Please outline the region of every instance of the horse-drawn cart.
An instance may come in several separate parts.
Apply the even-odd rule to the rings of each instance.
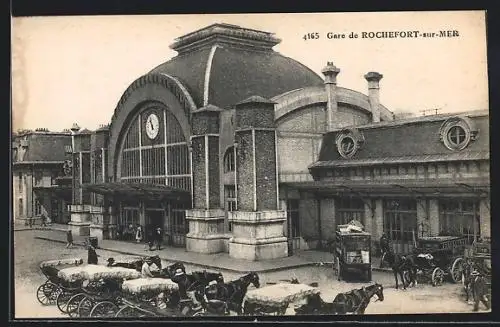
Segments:
[[[366,281],[371,281],[372,276],[371,255],[371,235],[360,228],[353,229],[351,225],[340,225],[337,227],[334,252],[334,273],[336,273],[338,280],[345,279],[346,273],[350,271],[356,271],[362,274]]]
[[[123,296],[121,300],[122,306],[118,308],[105,303],[101,304],[102,310],[97,306],[94,307],[91,316],[109,317],[113,312],[115,317],[176,317],[193,315],[194,304],[188,300],[181,300],[179,294],[179,285],[169,279],[161,278],[141,278],[136,280],[125,281],[122,285]],[[117,309],[114,313],[112,309]]]
[[[36,295],[39,302],[43,305],[47,305],[56,303],[59,296],[59,294],[72,292],[80,288],[82,280],[78,280],[66,281],[58,276],[60,269],[64,267],[76,266],[77,267],[83,264],[83,258],[71,258],[67,259],[45,261],[40,264],[40,269],[47,279],[43,284],[38,287]]]
[[[278,284],[266,286],[248,291],[244,299],[243,313],[247,315],[284,315],[291,304],[300,305],[307,301],[310,296],[320,293],[319,289],[304,284],[278,283]]]
[[[486,279],[488,287],[491,289],[491,243],[487,242],[474,242],[472,250],[472,255],[469,259],[472,263],[474,269],[476,269],[478,273]]]
[[[436,236],[432,237],[419,237],[417,246],[414,250],[414,259],[417,271],[417,277],[430,280],[433,286],[441,285],[446,275],[455,283],[460,282],[462,277],[463,263],[463,256],[467,242],[467,237],[447,236]]]
[[[64,269],[59,272],[59,277],[65,281],[83,280],[82,286],[80,290],[70,297],[66,304],[65,311],[71,317],[89,317],[91,310],[96,303],[106,301],[117,301],[119,298],[120,284],[125,280],[132,279],[136,279],[140,277],[140,273],[135,270],[121,267],[108,267],[100,265],[86,265],[86,266]]]

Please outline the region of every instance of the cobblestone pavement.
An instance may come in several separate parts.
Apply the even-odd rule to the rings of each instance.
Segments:
[[[64,244],[47,241],[34,238],[35,231],[15,232],[14,242],[15,304],[16,318],[41,318],[64,317],[55,306],[43,306],[36,300],[36,288],[46,280],[39,269],[39,262],[61,258],[81,257],[86,261],[86,251],[80,247],[66,249]],[[394,280],[392,274],[383,272],[373,272],[373,281],[383,284],[385,300],[371,303],[366,310],[366,314],[409,313],[432,313],[471,312],[472,306],[466,303],[463,296],[461,285],[447,283],[439,287],[423,284],[405,291],[394,289]],[[349,283],[342,281],[337,281],[330,267],[309,266],[287,270],[259,274],[263,286],[269,282],[277,282],[281,280],[296,277],[303,283],[318,282],[323,299],[331,302],[336,294],[366,285],[365,283]],[[120,255],[113,252],[98,250],[100,261],[104,263],[108,257],[119,257]],[[231,280],[240,277],[240,273],[224,272],[224,279]],[[185,265],[188,271],[199,270],[201,269],[191,265]]]

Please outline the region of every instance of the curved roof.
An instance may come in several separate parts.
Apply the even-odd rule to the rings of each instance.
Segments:
[[[293,90],[309,86],[323,85],[322,78],[305,66],[294,60],[271,50],[265,51],[254,51],[249,49],[217,44],[190,52],[184,53],[154,68],[150,73],[164,73],[178,78],[188,90],[198,107],[210,104],[223,108],[228,108],[240,101],[254,95],[258,95],[268,98]]]

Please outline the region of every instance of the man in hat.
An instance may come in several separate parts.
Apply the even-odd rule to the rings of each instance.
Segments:
[[[147,278],[152,278],[154,277],[152,271],[151,273],[151,268],[152,260],[149,258],[147,258],[143,263],[141,271],[142,277]]]
[[[379,241],[380,244],[381,254],[380,268],[383,268],[384,262],[384,260],[386,253],[390,252],[391,248],[390,240],[386,233],[383,233],[383,234]]]
[[[187,277],[183,270],[179,268],[175,272],[174,276],[170,279],[174,282],[178,284],[179,289],[179,293],[182,299],[188,298],[187,297]]]
[[[92,264],[97,265],[98,263],[98,256],[95,249],[89,241],[88,246],[88,264]]]
[[[113,267],[115,262],[114,258],[111,257],[107,259],[108,264],[106,265],[109,267]]]
[[[156,246],[156,250],[161,250],[162,238],[163,238],[162,231],[160,227],[158,227],[155,232]]]

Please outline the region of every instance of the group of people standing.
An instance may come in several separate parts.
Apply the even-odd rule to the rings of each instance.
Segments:
[[[157,227],[153,232],[148,241],[146,244],[146,246],[145,250],[161,250],[161,248],[163,240],[163,232],[161,228]],[[144,237],[144,233],[142,227],[143,226],[137,225],[136,229],[135,230],[135,239],[137,243],[141,243],[143,241]]]

